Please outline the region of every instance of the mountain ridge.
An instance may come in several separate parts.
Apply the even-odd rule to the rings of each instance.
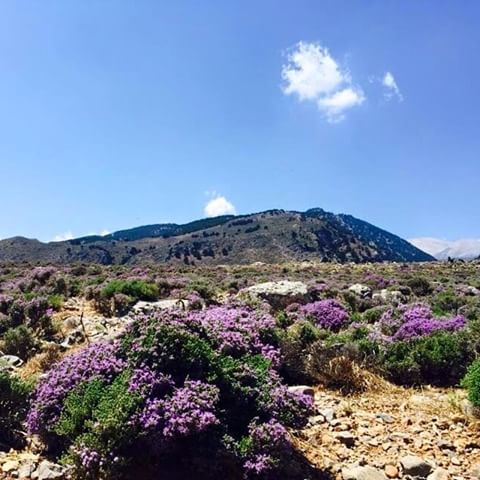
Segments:
[[[46,261],[62,263],[77,262],[92,262],[106,264],[142,263],[151,262],[197,264],[247,263],[258,261],[269,263],[294,260],[312,260],[345,262],[412,261],[432,261],[434,258],[398,236],[348,214],[336,214],[314,207],[304,212],[275,209],[244,215],[227,215],[196,220],[185,224],[170,223],[146,225],[117,231],[104,236],[93,235],[69,240],[44,243],[34,239],[14,237],[0,241],[0,261]]]

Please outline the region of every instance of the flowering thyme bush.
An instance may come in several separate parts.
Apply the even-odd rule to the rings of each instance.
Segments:
[[[449,331],[453,332],[463,329],[466,325],[466,320],[464,316],[460,315],[450,318],[435,318],[431,309],[428,305],[420,304],[416,304],[412,306],[402,306],[396,312],[392,309],[387,310],[382,316],[379,323],[381,334],[373,335],[374,339],[386,341],[386,342],[411,340],[420,337],[430,335],[438,331]]]
[[[269,315],[243,307],[225,306],[190,312],[177,311],[161,312],[152,316],[139,316],[115,344],[95,344],[64,359],[53,368],[37,388],[28,418],[30,431],[41,435],[50,447],[65,455],[66,461],[73,464],[82,478],[117,478],[134,462],[152,466],[156,472],[162,471],[173,461],[179,470],[183,461],[214,474],[225,470],[226,463],[249,477],[266,478],[289,463],[290,448],[286,427],[303,427],[312,406],[311,397],[291,393],[282,383],[276,369],[279,353],[274,341],[274,320]]]
[[[326,299],[307,304],[301,307],[299,311],[306,316],[312,318],[317,325],[323,328],[333,330],[339,330],[348,321],[349,315],[345,308],[337,301],[332,299]]]

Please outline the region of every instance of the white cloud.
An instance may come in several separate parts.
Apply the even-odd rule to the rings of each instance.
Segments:
[[[388,101],[395,97],[396,97],[399,102],[403,102],[403,95],[402,95],[394,77],[391,72],[387,71],[384,76],[382,80],[382,84],[386,90],[384,94],[385,99]]]
[[[204,208],[204,212],[205,216],[209,217],[213,217],[223,215],[231,214],[235,215],[236,211],[235,206],[223,196],[216,194],[208,201]]]
[[[100,231],[100,235],[102,236],[105,236],[111,233],[108,229],[103,229]]]
[[[331,123],[336,123],[342,121],[345,116],[344,112],[348,109],[363,103],[365,99],[365,97],[362,90],[348,87],[332,94],[332,95],[322,98],[318,100],[318,105],[321,110],[326,112],[327,120]]]
[[[54,242],[70,240],[74,238],[73,233],[70,231],[68,231],[61,234],[55,235],[53,239]]]
[[[362,104],[365,99],[364,91],[359,87],[353,85],[350,73],[346,70],[342,69],[326,48],[317,43],[299,42],[288,55],[288,64],[282,66],[282,78],[285,82],[282,88],[285,95],[296,95],[300,101],[314,101],[330,123],[337,123],[345,118],[345,112],[351,108]]]
[[[480,256],[480,239],[463,239],[452,241],[428,237],[410,239],[409,242],[438,259],[441,260],[445,260],[449,257],[454,258],[459,258],[467,260],[476,258]]]

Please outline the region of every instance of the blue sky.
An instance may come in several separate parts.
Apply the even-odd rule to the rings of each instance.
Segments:
[[[480,61],[478,56],[480,4],[474,1],[268,1],[180,1],[176,2],[104,0],[92,1],[10,1],[0,2],[0,143],[1,189],[0,238],[19,235],[49,240],[69,232],[76,236],[158,222],[183,222],[230,209],[242,214],[272,208],[304,210],[313,207],[352,214],[407,238],[427,236],[451,239],[480,237],[479,211],[480,149]]]

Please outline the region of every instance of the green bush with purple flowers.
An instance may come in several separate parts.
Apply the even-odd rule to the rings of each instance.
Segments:
[[[148,464],[159,472],[174,460],[179,468],[195,465],[199,472],[208,467],[213,472],[226,468],[251,478],[269,478],[288,466],[293,451],[288,440],[287,427],[302,428],[311,410],[311,398],[290,392],[282,382],[277,370],[279,363],[279,351],[275,343],[274,319],[266,313],[243,307],[224,306],[189,312],[171,311],[147,317],[138,317],[119,340],[110,344],[96,344],[66,358],[53,368],[37,387],[28,417],[29,431],[39,434],[49,447],[76,468],[77,474],[85,478],[121,477],[134,463],[140,465],[148,457]]]

